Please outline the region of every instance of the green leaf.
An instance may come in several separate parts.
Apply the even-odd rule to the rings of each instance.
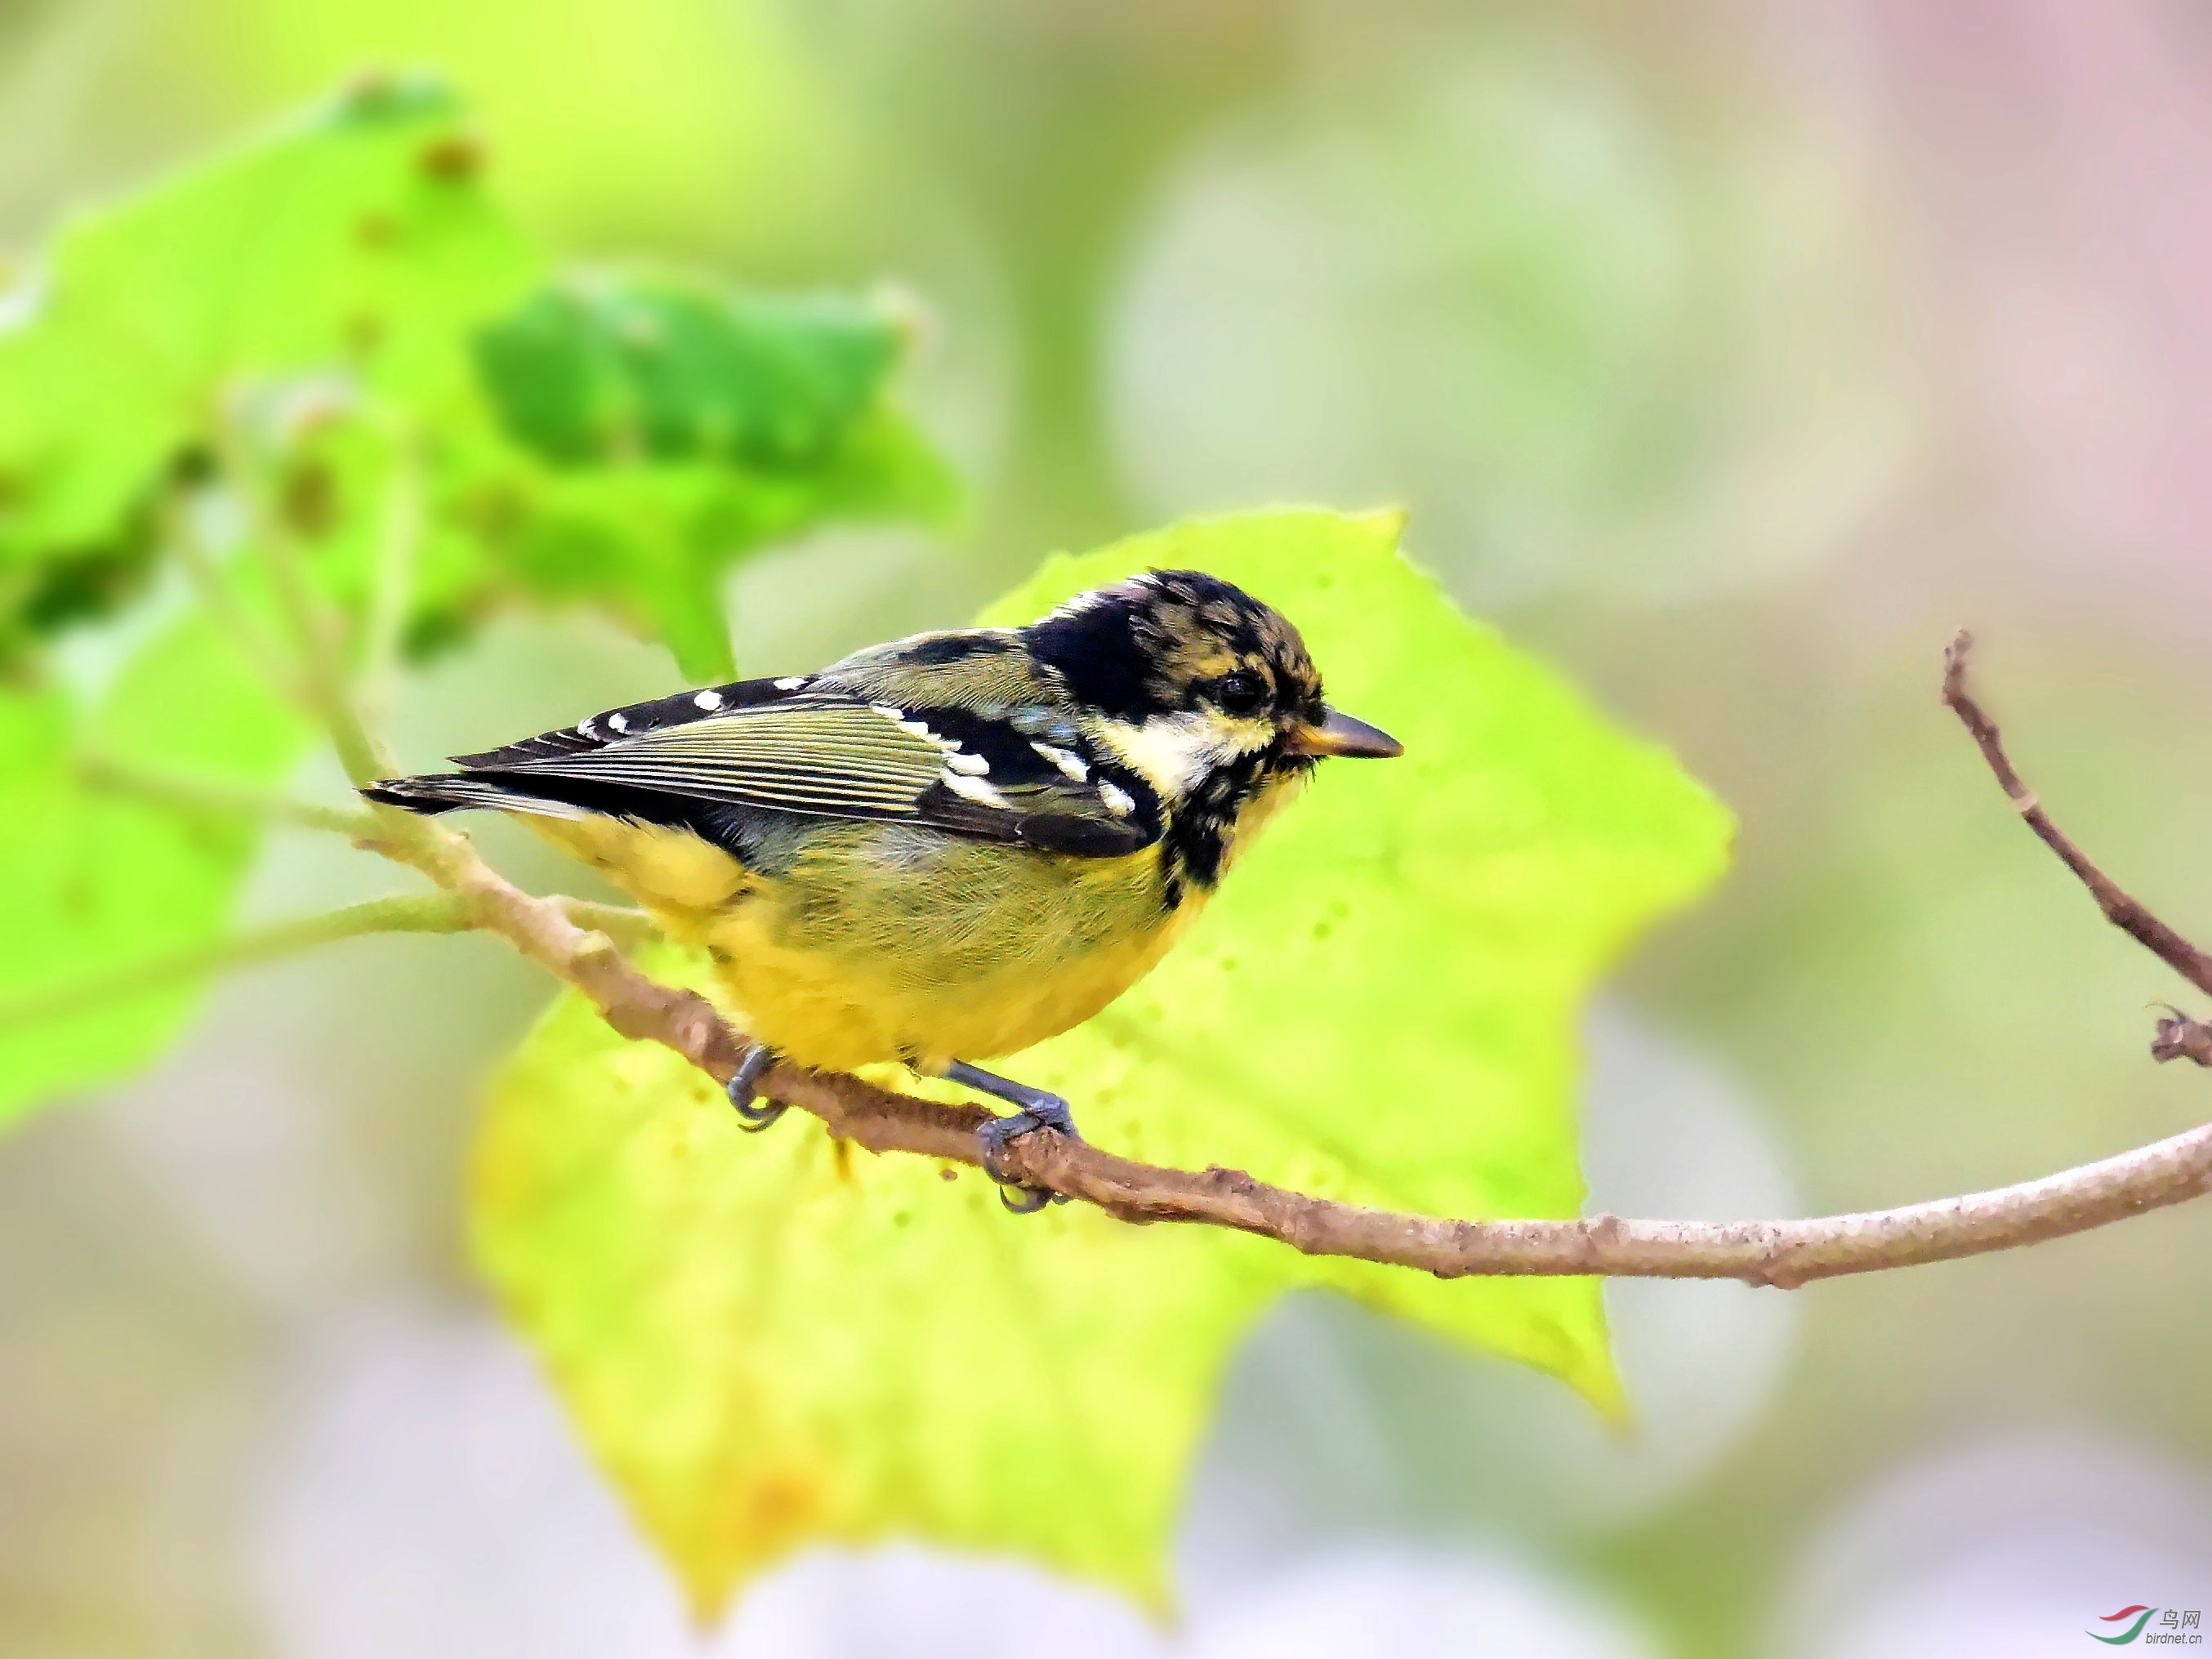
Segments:
[[[621,1042],[573,996],[562,1000],[494,1086],[471,1191],[475,1256],[508,1311],[542,1354],[581,1432],[707,1615],[745,1577],[803,1542],[913,1534],[954,1547],[1024,1553],[1164,1605],[1165,1544],[1222,1365],[1257,1313],[1285,1289],[1325,1285],[1565,1378],[1608,1413],[1622,1406],[1593,1281],[1436,1280],[1363,1263],[1310,1260],[1268,1242],[1201,1227],[1129,1227],[1079,1204],[1010,1218],[977,1172],[857,1152],[795,1115],[769,1136],[744,1136],[713,1085],[663,1049]],[[1084,588],[1152,565],[1196,565],[1237,581],[1301,623],[1337,702],[1405,739],[1402,762],[1332,763],[1247,854],[1191,935],[1153,975],[1090,1024],[1002,1064],[1010,1073],[1067,1093],[1088,1137],[1113,1151],[1191,1168],[1222,1162],[1316,1194],[1449,1216],[1571,1215],[1583,1199],[1572,1126],[1576,1010],[1590,981],[1642,927],[1698,894],[1724,866],[1730,821],[1663,753],[1620,734],[1553,675],[1459,614],[1431,580],[1397,556],[1395,520],[1285,512],[1194,524],[1050,563],[984,620],[1020,622]],[[696,984],[703,969],[672,953],[649,965]]]
[[[775,298],[724,289],[696,276],[668,273],[572,279],[538,294],[480,335],[477,364],[504,445],[479,448],[461,503],[511,577],[538,598],[599,602],[669,645],[684,674],[696,680],[734,675],[720,595],[721,579],[737,561],[771,542],[833,519],[902,517],[942,522],[957,501],[950,469],[892,399],[911,330],[892,307],[830,297]]]
[[[457,100],[434,84],[406,80],[366,86],[239,150],[83,217],[60,232],[39,268],[0,301],[0,604],[28,584],[21,569],[45,562],[81,563],[111,544],[142,544],[145,507],[172,471],[208,439],[229,391],[254,380],[337,376],[427,416],[471,393],[469,331],[525,295],[541,271],[538,255],[481,190],[479,154]]]
[[[666,275],[651,278],[579,280],[542,292],[481,334],[477,358],[483,381],[509,432],[546,460],[570,466],[617,465],[638,458],[770,466],[816,465],[835,450],[875,403],[904,350],[899,320],[883,308],[836,298],[793,299],[720,291],[697,280]]]
[[[433,82],[372,82],[252,143],[65,227],[32,275],[0,295],[0,663],[23,657],[34,640],[136,596],[154,566],[163,490],[227,448],[223,423],[252,415],[259,457],[283,473],[283,500],[307,507],[295,531],[321,545],[324,587],[358,612],[372,585],[392,424],[418,441],[431,507],[406,633],[414,650],[460,638],[485,614],[519,599],[593,604],[670,645],[686,674],[701,680],[734,674],[719,590],[732,564],[771,541],[836,518],[945,519],[957,496],[948,467],[891,398],[912,331],[896,307],[828,297],[775,299],[670,272],[545,283],[543,259],[481,187],[482,156],[458,101]]]
[[[899,517],[942,521],[957,498],[949,467],[891,398],[908,333],[892,311],[852,302],[729,297],[691,278],[576,281],[544,291],[483,332],[480,397],[437,428],[423,455],[430,508],[417,551],[406,643],[416,653],[461,639],[487,614],[518,601],[593,606],[668,646],[684,675],[697,684],[735,677],[720,587],[731,567],[760,548],[829,520]],[[311,544],[323,589],[349,614],[362,614],[374,581],[392,448],[389,440],[343,413],[299,428],[281,452],[281,495],[295,532]],[[633,335],[670,343],[671,353],[639,355]]]
[[[214,943],[228,931],[237,891],[259,844],[258,826],[219,816],[187,816],[82,782],[77,764],[82,753],[219,781],[264,787],[280,780],[301,756],[310,733],[205,621],[191,617],[158,636],[126,665],[96,707],[82,711],[60,690],[0,695],[0,867],[9,872],[0,895],[0,1126],[13,1122],[35,1105],[128,1076],[151,1060],[180,1030],[201,997],[189,982],[70,1002],[68,988],[110,979],[149,961]]]

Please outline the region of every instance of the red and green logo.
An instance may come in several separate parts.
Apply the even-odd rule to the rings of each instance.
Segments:
[[[2128,1620],[2133,1620],[2123,1632],[2108,1635],[2090,1632],[2084,1632],[2100,1642],[2112,1645],[2132,1644],[2139,1638],[2155,1608],[2140,1604],[2133,1604],[2113,1613],[2102,1616],[2100,1621],[2109,1625]]]

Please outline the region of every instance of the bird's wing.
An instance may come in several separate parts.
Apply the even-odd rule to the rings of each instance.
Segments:
[[[457,757],[463,781],[574,808],[667,823],[684,819],[679,803],[769,809],[819,817],[907,820],[959,836],[1102,857],[1132,853],[1156,840],[1162,828],[1157,799],[1139,779],[1093,754],[1071,725],[1025,709],[1001,717],[957,708],[904,708],[797,677],[745,682],[611,711],[496,750]]]

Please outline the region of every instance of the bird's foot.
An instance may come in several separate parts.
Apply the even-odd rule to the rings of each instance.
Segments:
[[[775,1124],[787,1109],[784,1103],[771,1101],[756,1104],[757,1084],[775,1062],[775,1054],[765,1044],[756,1042],[750,1048],[725,1087],[727,1097],[747,1133],[760,1133]]]
[[[1004,1171],[1003,1158],[1014,1140],[1039,1130],[1052,1129],[1072,1139],[1079,1139],[1067,1102],[1058,1095],[1009,1079],[962,1061],[953,1061],[943,1073],[948,1079],[1007,1103],[1017,1109],[1007,1115],[986,1121],[977,1131],[984,1170],[1000,1185],[1001,1203],[1015,1214],[1033,1214],[1053,1202],[1067,1202],[1066,1194],[1024,1183]]]

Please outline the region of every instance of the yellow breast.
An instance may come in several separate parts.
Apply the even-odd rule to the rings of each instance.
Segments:
[[[763,875],[688,833],[599,820],[533,820],[544,834],[599,866],[656,913],[672,936],[712,954],[733,1006],[754,1036],[800,1064],[838,1069],[897,1060],[932,1071],[950,1059],[982,1060],[1024,1048],[1090,1018],[1153,967],[1197,912],[1195,894],[1172,913],[1164,908],[1158,847],[1120,859],[1080,858],[957,839],[896,823],[824,821],[787,869]]]

